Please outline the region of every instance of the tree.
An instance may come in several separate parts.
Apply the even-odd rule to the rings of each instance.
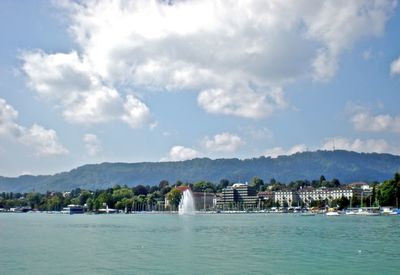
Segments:
[[[195,192],[205,192],[214,193],[216,188],[215,187],[211,182],[202,181],[194,184],[192,190]]]
[[[257,191],[261,190],[262,186],[264,186],[264,181],[260,178],[256,176],[252,178],[251,182],[251,186],[253,186]]]
[[[38,209],[41,199],[41,194],[36,192],[32,192],[27,194],[26,198],[30,206],[34,209],[34,208]]]
[[[218,192],[222,192],[222,189],[228,188],[226,187],[229,186],[230,183],[229,180],[225,179],[221,179],[219,183],[216,187],[216,190],[214,191]]]
[[[89,191],[84,190],[84,191],[81,192],[79,196],[79,205],[84,205],[87,201],[92,195]]]
[[[179,204],[181,199],[182,193],[179,189],[175,188],[168,193],[167,197],[171,206],[175,207],[175,209],[177,208]]]
[[[47,210],[52,211],[60,211],[62,208],[62,203],[61,199],[57,196],[56,195],[47,199]]]
[[[135,195],[147,195],[148,192],[146,187],[142,185],[137,185],[134,189],[133,187]]]
[[[350,204],[350,200],[347,198],[343,196],[339,199],[338,204],[340,210],[347,208],[348,208],[348,207]]]
[[[159,187],[160,190],[168,186],[169,186],[169,182],[166,180],[162,180],[161,182],[160,180]]]
[[[339,180],[335,178],[333,179],[332,179],[331,183],[332,187],[340,187],[340,185],[341,185]]]
[[[400,186],[400,182],[396,182],[396,174],[394,178],[395,179],[388,180],[383,183],[380,187],[378,192],[378,198],[381,205],[386,206],[395,206],[397,203],[399,195]]]

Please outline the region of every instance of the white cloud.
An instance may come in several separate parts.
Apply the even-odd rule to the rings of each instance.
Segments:
[[[52,129],[46,129],[40,125],[34,124],[30,129],[24,129],[23,133],[19,139],[22,143],[35,149],[36,153],[40,156],[63,155],[68,154],[68,150],[66,149],[59,143],[57,133]]]
[[[199,157],[201,154],[197,150],[190,148],[182,146],[173,146],[170,150],[167,158],[162,158],[161,161],[180,161],[193,159]]]
[[[400,116],[392,116],[388,114],[379,115],[373,116],[368,110],[364,110],[360,109],[360,111],[354,114],[351,119],[355,129],[361,131],[381,132],[385,131],[390,132],[400,132]]]
[[[323,150],[332,150],[333,148],[338,149],[352,151],[370,153],[374,152],[379,153],[386,153],[399,154],[400,152],[399,148],[390,144],[384,139],[368,139],[364,140],[357,138],[353,139],[344,137],[331,137],[325,139],[321,148]]]
[[[391,63],[390,69],[391,75],[400,75],[400,57],[398,58]]]
[[[282,90],[278,88],[266,93],[257,93],[251,90],[233,90],[211,89],[205,90],[200,93],[198,97],[198,104],[209,113],[232,115],[251,118],[261,118],[272,114],[275,110],[283,108],[286,106]]]
[[[237,150],[244,144],[244,141],[237,135],[226,132],[223,133],[214,135],[212,138],[206,137],[204,139],[204,143],[207,150],[214,152],[228,152],[226,153],[238,151]]]
[[[132,95],[128,95],[125,100],[123,98],[116,89],[104,84],[104,82],[88,61],[87,58],[81,58],[75,51],[68,54],[61,53],[51,54],[46,54],[40,51],[26,52],[21,55],[21,59],[24,61],[22,68],[28,78],[28,86],[35,91],[43,98],[56,103],[62,110],[62,114],[67,121],[75,123],[90,124],[106,122],[119,119],[125,122],[134,128],[141,127],[154,123],[147,106]]]
[[[18,116],[18,112],[2,98],[0,98],[0,136],[5,136],[13,139],[33,149],[39,157],[40,156],[63,155],[68,154],[68,150],[59,143],[57,133],[52,129],[48,129],[36,124],[29,128],[20,125],[15,122]]]
[[[22,133],[23,129],[18,124],[14,123],[18,116],[18,113],[12,106],[7,104],[7,103],[4,99],[0,98],[0,135],[9,135],[19,137]]]
[[[88,155],[91,156],[95,156],[99,154],[102,150],[102,146],[101,142],[98,137],[94,134],[85,134],[83,138],[84,144],[85,142],[85,147]]]
[[[155,127],[155,123],[152,118],[149,108],[142,102],[138,99],[132,96],[133,95],[128,95],[126,101],[123,106],[125,111],[122,117],[122,120],[129,124],[132,128],[137,128],[142,127],[145,125],[150,125],[150,127]]]
[[[286,105],[282,90],[276,94],[268,92],[277,87],[283,87],[288,83],[305,77],[317,80],[328,80],[334,77],[339,68],[341,55],[362,37],[378,36],[383,33],[385,24],[393,11],[395,2],[374,0],[362,1],[264,1],[260,0],[238,1],[231,0],[221,1],[206,0],[200,1],[174,1],[172,5],[165,1],[125,1],[56,2],[70,17],[70,30],[81,51],[63,64],[67,64],[66,68],[61,68],[57,62],[42,63],[42,68],[33,70],[40,76],[27,72],[33,87],[42,93],[48,93],[49,87],[68,85],[80,91],[90,89],[104,91],[104,85],[109,89],[126,85],[133,85],[142,89],[181,90],[193,89],[200,92],[198,104],[208,112],[252,118],[265,117]],[[42,76],[41,70],[53,72],[54,67],[60,71],[59,75],[68,75],[61,83],[59,78]],[[33,78],[43,79],[40,85],[34,84]],[[89,109],[89,121],[94,121],[90,115],[96,108]],[[116,99],[108,93],[107,100]]]
[[[273,158],[277,158],[279,156],[286,155],[290,155],[301,152],[307,151],[307,146],[303,144],[298,144],[286,150],[284,148],[280,147],[276,147],[266,150],[266,152],[264,154],[265,156]]]

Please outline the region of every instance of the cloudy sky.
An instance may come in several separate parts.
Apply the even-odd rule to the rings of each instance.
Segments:
[[[177,1],[79,1],[23,1],[3,0],[0,4],[0,175],[45,174],[68,170],[83,164],[105,162],[177,161],[199,157],[222,158],[232,157],[245,158],[291,154],[301,151],[343,149],[361,152],[380,152],[400,154],[400,17],[398,3],[394,1],[279,1],[228,1],[195,0]]]

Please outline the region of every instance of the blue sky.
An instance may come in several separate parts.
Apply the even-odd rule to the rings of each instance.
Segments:
[[[163,1],[140,1],[87,1],[83,4],[59,1],[0,1],[0,136],[0,175],[47,174],[68,170],[83,164],[105,162],[177,161],[200,157],[223,158],[289,155],[300,151],[342,149],[360,152],[378,152],[400,155],[400,92],[400,20],[398,3],[394,1],[239,1],[176,1],[169,6]]]

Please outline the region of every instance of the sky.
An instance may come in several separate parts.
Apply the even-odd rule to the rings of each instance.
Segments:
[[[115,162],[178,161],[199,157],[220,158],[250,158],[262,156],[274,157],[306,151],[344,149],[359,152],[374,152],[400,155],[400,17],[398,1],[320,1],[202,0],[170,1],[141,0],[133,1],[26,1],[2,0],[0,7],[0,175],[7,176],[50,174],[69,170],[88,163]]]

